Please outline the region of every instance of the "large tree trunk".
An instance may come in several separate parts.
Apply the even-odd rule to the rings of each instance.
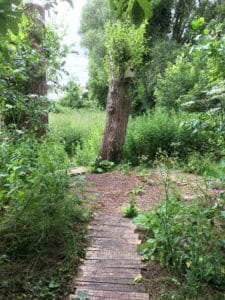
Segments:
[[[107,103],[107,112],[106,123],[101,147],[100,156],[102,160],[108,160],[116,163],[121,160],[123,147],[125,140],[127,126],[129,115],[131,103],[131,85],[132,81],[131,78],[126,78],[122,80],[111,80],[109,85],[109,89]]]

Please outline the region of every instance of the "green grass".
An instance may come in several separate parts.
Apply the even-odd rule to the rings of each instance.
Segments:
[[[59,138],[60,141],[64,143],[65,151],[71,156],[75,156],[77,164],[90,165],[95,162],[95,160],[98,154],[101,137],[103,130],[105,116],[105,112],[97,110],[79,109],[81,110],[73,110],[69,108],[62,108],[60,113],[57,114],[53,113],[50,114],[50,126],[51,134]]]

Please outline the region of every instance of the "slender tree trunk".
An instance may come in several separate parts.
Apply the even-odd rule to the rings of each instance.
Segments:
[[[102,142],[100,154],[102,160],[107,160],[112,161],[116,163],[121,160],[123,147],[125,140],[127,126],[131,104],[131,90],[132,78],[126,78],[122,80],[111,80],[109,85],[109,89],[107,103],[107,112],[106,123],[103,137]]]
[[[27,3],[26,6],[26,11],[30,17],[31,16],[35,23],[35,25],[32,30],[30,37],[32,44],[33,48],[38,50],[42,57],[42,63],[38,66],[36,71],[34,72],[34,76],[30,78],[27,88],[28,94],[33,94],[39,96],[47,96],[47,86],[46,69],[45,54],[42,48],[42,43],[39,32],[44,26],[45,22],[45,8],[39,5],[31,3]],[[48,123],[48,114],[44,108],[46,104],[41,101],[38,104],[41,112],[40,115],[40,127],[37,134],[40,137],[46,134],[46,131]]]
[[[38,116],[38,130],[36,130],[37,136],[39,137],[43,136],[46,132],[48,121],[48,114],[45,109],[44,97],[47,95],[47,90],[46,67],[45,54],[42,48],[41,34],[39,34],[40,30],[44,27],[45,21],[45,9],[41,6],[33,3],[29,3],[25,5],[26,14],[31,17],[34,23],[33,27],[31,29],[30,37],[32,48],[38,51],[41,57],[42,62],[33,70],[33,74],[25,84],[25,92],[27,96],[32,95],[36,95],[39,100],[37,103],[37,108],[40,112],[40,116]],[[21,129],[25,128],[30,130],[34,130],[34,125],[30,116],[32,114],[28,114],[25,112],[20,112],[17,117],[12,114],[4,117],[4,123],[8,128],[13,124],[15,124],[17,128]]]

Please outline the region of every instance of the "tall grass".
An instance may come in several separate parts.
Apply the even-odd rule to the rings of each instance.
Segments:
[[[85,109],[75,110],[68,108],[63,108],[59,114],[51,113],[50,116],[50,126],[51,134],[59,138],[60,141],[64,143],[65,150],[70,156],[74,156],[77,164],[90,165],[94,163],[98,154],[105,117],[105,112],[98,110],[91,110]]]
[[[169,155],[173,155],[184,159],[191,154],[195,152],[199,153],[203,153],[210,150],[210,140],[209,138],[210,132],[205,130],[203,126],[197,129],[192,126],[192,123],[199,117],[193,114],[169,112],[161,109],[159,109],[145,115],[134,118],[129,120],[128,129],[124,150],[124,159],[136,164],[137,164],[143,159],[150,161],[155,159],[156,155],[159,150],[166,151]]]

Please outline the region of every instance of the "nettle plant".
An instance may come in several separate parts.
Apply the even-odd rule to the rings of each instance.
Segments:
[[[107,55],[105,65],[108,73],[108,77],[113,80],[118,80],[122,79],[126,76],[125,72],[134,71],[142,64],[143,60],[143,54],[145,50],[145,39],[144,37],[146,24],[144,22],[140,27],[136,27],[128,21],[124,22],[118,21],[116,23],[112,24],[108,22],[105,27],[105,43],[107,51]]]

